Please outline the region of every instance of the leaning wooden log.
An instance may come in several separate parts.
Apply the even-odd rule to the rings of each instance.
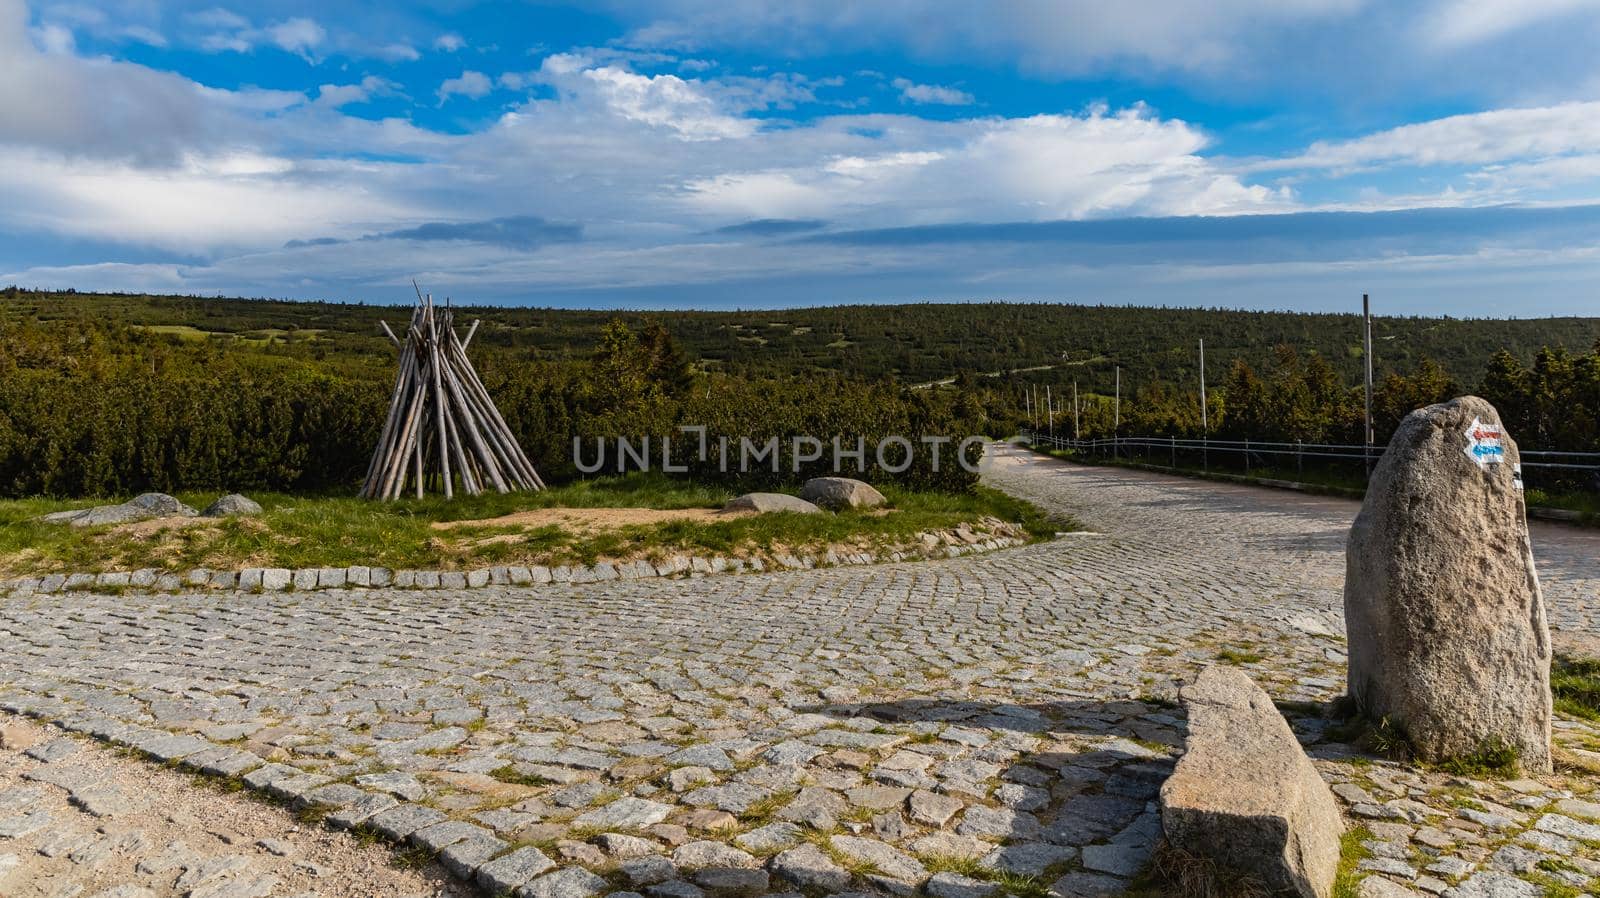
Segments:
[[[384,334],[399,350],[397,374],[389,408],[359,494],[366,498],[396,499],[410,490],[419,498],[432,488],[452,499],[458,486],[467,495],[477,495],[490,486],[501,492],[543,489],[544,485],[465,353],[480,323],[474,320],[464,339],[455,331],[450,303],[440,307],[418,290],[418,300],[402,340],[386,322],[380,322]]]

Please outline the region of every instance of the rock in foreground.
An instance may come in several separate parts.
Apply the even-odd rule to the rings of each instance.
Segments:
[[[1211,861],[1231,872],[1258,877],[1267,888],[1311,898],[1327,898],[1331,894],[1339,857],[1343,827],[1336,801],[1267,694],[1238,669],[1212,666],[1202,671],[1196,682],[1181,691],[1189,722],[1186,751],[1160,792],[1163,831],[1170,846]]]
[[[828,509],[837,510],[848,508],[873,508],[886,504],[886,498],[871,485],[859,480],[840,477],[822,477],[808,480],[802,485],[801,498]]]
[[[821,513],[822,509],[812,502],[796,497],[779,493],[756,492],[742,495],[728,502],[724,507],[723,511],[753,511],[759,513],[790,512],[809,514],[814,513]]]
[[[1348,688],[1363,713],[1372,720],[1387,719],[1405,733],[1419,757],[1427,762],[1474,756],[1492,747],[1511,746],[1529,772],[1550,772],[1551,699],[1549,681],[1551,649],[1544,604],[1532,557],[1520,479],[1518,451],[1489,402],[1469,396],[1415,411],[1403,421],[1373,473],[1363,506],[1349,534],[1344,600],[1349,648]]]
[[[201,514],[205,517],[251,516],[262,514],[263,509],[258,503],[241,494],[229,494],[219,498],[206,507]]]
[[[197,512],[174,497],[166,494],[153,492],[140,495],[122,504],[98,506],[92,508],[58,512],[45,515],[39,519],[47,522],[64,523],[77,527],[118,524],[161,517],[194,517]]]

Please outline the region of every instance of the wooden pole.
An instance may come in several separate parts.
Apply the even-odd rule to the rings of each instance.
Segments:
[[[1375,440],[1372,409],[1373,399],[1372,329],[1369,298],[1368,294],[1363,294],[1364,353],[1365,389],[1364,459],[1367,477],[1371,476],[1371,450]]]

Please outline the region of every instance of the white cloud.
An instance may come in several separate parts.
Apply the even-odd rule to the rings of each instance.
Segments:
[[[273,44],[284,51],[310,58],[310,54],[320,46],[327,36],[324,28],[311,18],[295,17],[268,27],[264,32]]]
[[[609,113],[627,120],[669,130],[681,139],[695,141],[747,137],[756,130],[756,123],[726,112],[700,82],[687,80],[668,74],[651,76],[638,74],[614,65],[595,65],[585,56],[570,54],[554,54],[543,60],[538,76],[575,102],[599,106]]]
[[[372,55],[376,58],[391,62],[398,62],[415,61],[421,58],[421,54],[409,44],[396,42],[383,45],[376,48],[372,51]]]
[[[1544,107],[1498,109],[1443,118],[1402,126],[1344,142],[1314,142],[1304,153],[1290,158],[1263,161],[1250,166],[1257,171],[1288,169],[1354,169],[1371,166],[1414,165],[1425,166],[1479,164],[1555,156],[1575,152],[1600,151],[1600,101],[1567,103]]]
[[[1480,44],[1537,24],[1560,19],[1582,12],[1600,10],[1600,0],[1468,0],[1448,0],[1437,5],[1422,21],[1423,37],[1436,45],[1451,48]]]
[[[34,42],[43,52],[58,55],[71,55],[75,50],[75,39],[71,30],[61,25],[47,24],[32,30]]]
[[[418,215],[417,210],[394,200],[330,181],[294,177],[296,166],[291,160],[248,153],[190,157],[176,167],[155,170],[118,163],[86,165],[35,152],[15,152],[0,171],[0,193],[7,197],[9,226],[114,242],[128,242],[186,253],[201,253],[279,244],[304,234],[309,221],[326,233],[361,233],[375,223]]]
[[[347,105],[367,102],[375,96],[385,95],[395,93],[400,85],[378,76],[365,76],[360,83],[343,85],[325,84],[320,86],[315,103],[320,106],[331,108],[337,108]]]
[[[451,97],[457,95],[472,98],[480,98],[487,95],[493,88],[493,84],[484,73],[466,69],[460,76],[444,80],[438,90],[437,95],[441,105]]]
[[[892,86],[900,92],[901,101],[917,104],[950,105],[970,105],[976,101],[973,95],[964,91],[950,87],[935,85],[918,84],[904,78],[897,78],[892,81]]]
[[[1096,109],[1079,116],[1045,115],[1016,119],[986,118],[935,125],[901,117],[870,117],[874,123],[890,124],[894,133],[883,142],[907,147],[887,152],[844,154],[796,167],[724,173],[686,183],[687,200],[693,207],[725,216],[756,218],[821,217],[877,226],[934,222],[1043,220],[1131,215],[1221,214],[1289,208],[1292,204],[1287,193],[1244,184],[1197,154],[1208,142],[1204,135],[1181,121],[1159,119],[1142,108],[1116,112]]]
[[[466,41],[460,34],[453,32],[448,32],[438,36],[435,40],[433,45],[435,49],[447,52],[456,52],[466,47]]]

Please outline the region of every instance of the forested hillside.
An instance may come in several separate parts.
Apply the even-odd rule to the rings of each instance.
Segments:
[[[639,328],[646,320],[660,320],[691,357],[728,374],[787,374],[821,370],[915,385],[960,375],[1053,365],[1057,381],[1079,380],[1084,390],[1110,392],[1118,364],[1127,383],[1189,383],[1197,377],[1196,340],[1206,340],[1208,364],[1216,377],[1236,358],[1261,369],[1281,344],[1317,353],[1329,362],[1340,379],[1352,382],[1361,376],[1360,315],[1049,304],[975,303],[839,306],[773,311],[615,313],[609,311],[467,307],[457,318],[483,318],[477,343],[526,352],[528,357],[552,360],[584,357],[613,317]],[[193,339],[306,342],[324,359],[330,353],[388,356],[388,345],[378,330],[377,320],[404,321],[411,297],[397,293],[400,308],[314,302],[33,292],[0,290],[0,314],[47,319],[82,317],[149,328]],[[1373,325],[1377,373],[1413,371],[1424,357],[1471,382],[1495,352],[1504,348],[1527,363],[1545,345],[1585,352],[1600,338],[1600,318],[1454,319],[1379,316]]]
[[[536,309],[462,309],[457,320],[483,319],[470,353],[525,449],[550,480],[572,477],[571,438],[671,433],[678,424],[704,424],[731,436],[984,434],[1008,436],[1025,420],[1024,392],[1052,390],[1062,429],[1070,425],[1070,392],[1078,386],[1085,438],[1112,433],[1114,372],[1121,366],[1121,434],[1195,436],[1201,433],[1196,340],[1206,338],[1210,436],[1359,443],[1362,425],[1360,320],[1355,316],[1051,305],[975,304],[837,307],[767,312],[622,313]],[[0,291],[0,494],[100,494],[187,488],[349,489],[365,467],[394,377],[394,351],[377,323],[404,324],[410,308],[252,300]],[[1376,427],[1382,442],[1407,411],[1462,392],[1475,390],[1497,404],[1523,448],[1600,451],[1600,319],[1476,320],[1381,318],[1376,321]],[[906,476],[936,483],[921,462]]]

